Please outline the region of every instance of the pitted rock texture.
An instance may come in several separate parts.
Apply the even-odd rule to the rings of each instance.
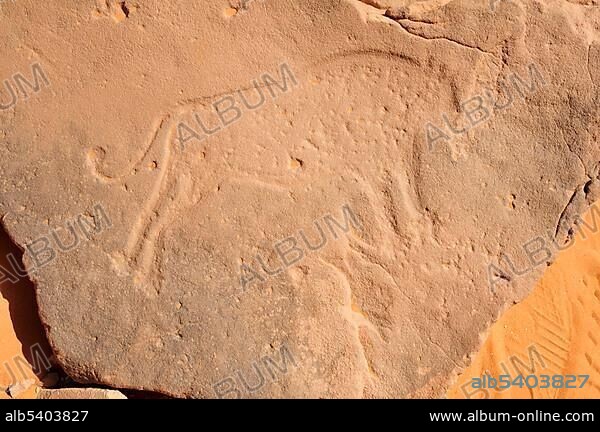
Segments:
[[[40,63],[50,85],[1,113],[0,211],[3,224],[16,243],[26,249],[25,262],[37,290],[41,318],[59,362],[77,381],[159,392],[178,397],[433,397],[442,395],[457,372],[466,367],[484,332],[506,306],[524,298],[555,251],[527,256],[522,245],[540,236],[562,245],[571,238],[577,218],[589,205],[598,183],[598,84],[600,72],[600,15],[597,6],[563,1],[500,1],[492,8],[484,1],[364,2],[344,0],[254,1],[242,6],[224,1],[69,2],[58,0],[42,7],[32,0],[20,0],[0,12],[1,76],[32,75],[31,63]],[[491,290],[488,272],[494,262],[503,268]],[[510,256],[516,270],[497,263]],[[37,265],[50,255],[54,259],[45,266]],[[25,246],[44,237],[31,251]]]

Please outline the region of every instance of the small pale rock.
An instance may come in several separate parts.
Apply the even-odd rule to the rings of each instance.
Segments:
[[[31,387],[35,384],[35,380],[31,379],[27,379],[27,380],[19,382],[16,384],[8,388],[7,393],[13,398],[17,398],[17,397],[25,392]]]
[[[39,390],[38,399],[127,399],[127,397],[120,392],[115,390],[98,389],[90,388],[70,388],[66,389],[51,390],[45,389]]]

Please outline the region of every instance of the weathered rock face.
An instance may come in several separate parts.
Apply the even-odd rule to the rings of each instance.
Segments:
[[[373,2],[379,9],[354,1],[315,0],[266,2],[184,1],[173,3],[151,0],[139,5],[56,1],[42,7],[30,0],[2,8],[0,33],[1,73],[19,91],[3,91],[0,204],[4,225],[17,244],[28,247],[25,262],[38,291],[40,313],[56,355],[67,372],[80,381],[161,392],[178,397],[385,397],[438,396],[480,343],[480,336],[507,303],[522,299],[558,246],[569,239],[578,216],[588,205],[598,180],[598,81],[600,73],[600,16],[597,7],[563,2],[404,2]]]

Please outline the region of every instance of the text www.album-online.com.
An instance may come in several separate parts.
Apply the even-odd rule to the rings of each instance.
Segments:
[[[447,412],[442,413],[438,412],[434,413],[429,413],[430,421],[453,422],[458,421],[475,422],[479,421],[502,422],[511,421],[528,422],[548,421],[587,422],[594,422],[595,418],[594,413],[565,413],[567,414],[545,412],[538,410],[531,412],[514,414],[503,412],[494,412],[490,413],[480,410],[471,412],[464,416],[462,412],[457,413]]]

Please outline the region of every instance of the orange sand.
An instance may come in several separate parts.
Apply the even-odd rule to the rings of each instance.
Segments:
[[[492,328],[484,345],[470,367],[459,377],[457,382],[448,392],[448,398],[600,398],[600,207],[598,202],[584,218],[590,226],[579,231],[574,244],[562,252],[553,265],[549,267],[533,292],[526,300],[510,309]],[[505,390],[478,390],[471,388],[472,377],[481,377],[486,371],[495,378],[502,374],[509,375],[513,379],[520,375],[590,375],[589,381],[583,388],[565,389],[533,389],[513,387]]]

